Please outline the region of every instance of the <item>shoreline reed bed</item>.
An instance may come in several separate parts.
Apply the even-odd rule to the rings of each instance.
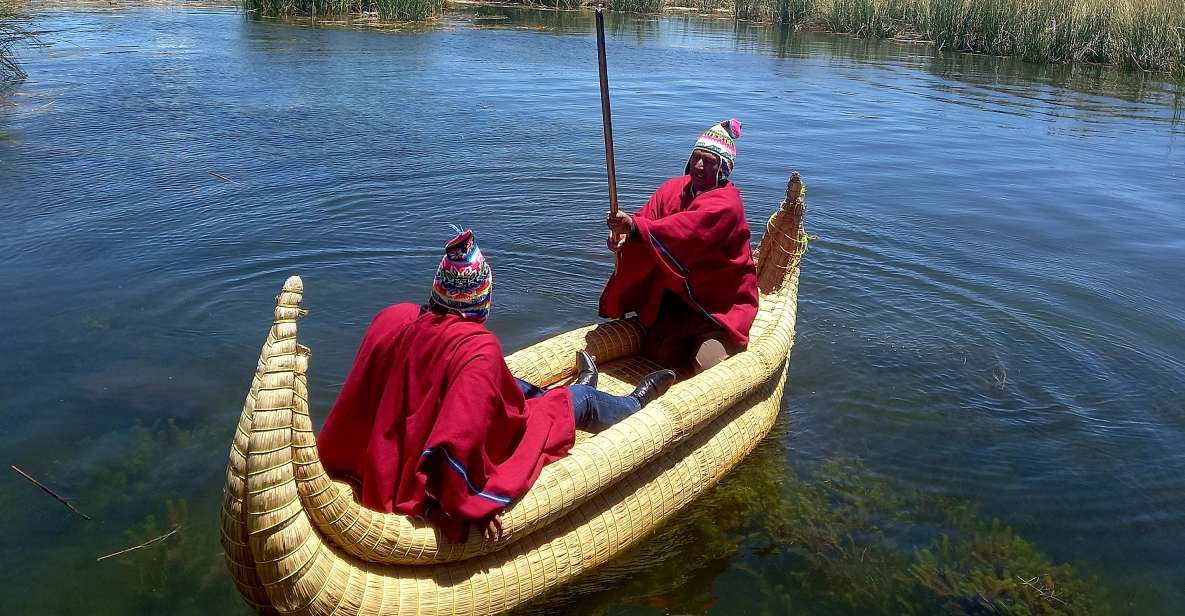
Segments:
[[[665,9],[691,9],[707,14],[731,13],[738,20],[778,23],[794,27],[880,38],[906,37],[932,43],[939,49],[1021,58],[1027,61],[1045,63],[1086,63],[1115,65],[1130,69],[1170,74],[1185,80],[1185,0],[603,0],[610,11],[658,14]],[[602,0],[509,0],[514,4],[561,9],[592,8]]]
[[[396,21],[423,21],[440,15],[444,7],[444,0],[243,0],[243,10],[267,17],[292,16],[311,16],[374,15],[383,20]]]
[[[732,0],[503,0],[508,3],[525,7],[542,7],[552,9],[571,10],[586,9],[591,10],[602,4],[610,11],[616,12],[652,14],[660,13],[669,8],[685,8],[704,13],[710,13],[715,9],[725,9],[731,13],[732,7]]]
[[[735,0],[735,18],[770,22],[880,38],[907,36],[931,41],[940,49],[1017,57],[1034,62],[1057,63],[1079,62],[1118,65],[1126,68],[1172,74],[1179,78],[1185,77],[1185,0]]]
[[[0,0],[0,83],[22,79],[27,76],[14,59],[14,47],[32,36],[24,26],[26,20],[19,16],[15,6],[7,2]]]

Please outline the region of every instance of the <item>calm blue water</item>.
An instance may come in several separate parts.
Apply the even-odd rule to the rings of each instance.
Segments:
[[[29,80],[0,94],[0,439],[0,462],[18,465],[68,496],[95,520],[86,523],[10,472],[0,483],[0,562],[4,613],[243,613],[217,544],[217,515],[229,441],[270,316],[271,300],[288,274],[303,275],[310,309],[302,334],[315,353],[311,377],[315,413],[324,417],[372,313],[391,302],[423,299],[450,222],[474,227],[499,276],[493,327],[510,350],[590,321],[610,264],[602,234],[606,197],[591,15],[484,8],[453,14],[441,28],[395,33],[248,20],[233,9],[170,9],[40,12],[43,47],[22,52]],[[890,522],[868,513],[849,537],[858,544],[872,526],[890,524],[896,553],[908,556],[941,532],[959,539],[959,525],[923,514],[931,500],[972,507],[978,524],[997,519],[1038,551],[1102,588],[1120,613],[1174,613],[1185,599],[1185,259],[1185,136],[1178,95],[1158,80],[1089,67],[1049,68],[906,45],[689,18],[613,17],[608,41],[622,203],[638,205],[665,178],[680,171],[695,137],[714,121],[733,115],[745,121],[736,173],[755,231],[778,203],[789,171],[800,170],[808,186],[808,228],[818,236],[803,268],[799,329],[782,421],[770,441],[715,494],[659,539],[672,542],[622,561],[629,580],[590,582],[594,598],[554,609],[616,613],[864,613],[878,610],[843,599],[841,566],[807,562],[788,544],[758,550],[779,515],[798,515],[837,463],[849,479],[901,499]],[[163,546],[100,563],[93,559],[178,526],[183,530]]]

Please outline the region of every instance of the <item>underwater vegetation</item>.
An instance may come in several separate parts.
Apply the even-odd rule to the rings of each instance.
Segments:
[[[815,613],[950,614],[1109,614],[1115,611],[1098,580],[1065,563],[1057,563],[1000,521],[979,518],[972,504],[901,489],[875,477],[856,460],[834,460],[804,476],[787,472],[782,445],[770,438],[711,494],[689,509],[689,513],[615,561],[519,612],[524,614],[574,610],[579,613],[601,613],[611,605],[632,604],[662,609],[668,613],[706,613],[715,606],[726,613],[740,599],[747,614]],[[746,589],[742,597],[725,596],[738,582]]]
[[[898,614],[1108,614],[1115,611],[1101,583],[1067,563],[1058,563],[1000,521],[979,517],[972,503],[930,495],[877,478],[857,460],[840,459],[800,472],[793,471],[780,437],[768,439],[716,489],[622,557],[558,590],[518,613],[601,613],[613,606],[638,605],[676,613],[705,613],[715,606],[725,611],[739,603],[751,614],[785,614],[789,611]],[[205,451],[222,453],[225,432],[212,421],[185,428],[172,421],[133,424],[106,450],[120,453],[106,456],[82,477],[77,502],[96,518],[95,523],[81,522],[63,510],[68,532],[56,534],[37,564],[59,587],[30,593],[15,607],[34,611],[80,609],[93,614],[169,613],[173,614],[250,613],[233,588],[218,541],[218,504],[221,496],[222,474],[185,478],[189,462]],[[179,528],[175,534],[148,547],[96,563],[95,557],[157,538]],[[731,588],[743,588],[742,597],[727,596]],[[28,507],[29,491],[15,495]],[[75,574],[61,576],[67,565]]]

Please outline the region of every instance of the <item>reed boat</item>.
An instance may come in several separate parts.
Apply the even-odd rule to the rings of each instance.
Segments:
[[[231,444],[221,516],[221,539],[228,568],[243,598],[260,613],[309,615],[408,614],[489,615],[514,608],[609,560],[640,540],[715,484],[756,446],[771,428],[779,412],[795,330],[799,265],[807,239],[802,223],[805,190],[796,171],[788,182],[785,200],[771,218],[755,254],[760,302],[748,349],[702,373],[679,382],[636,414],[596,435],[579,432],[569,455],[545,467],[532,488],[503,514],[503,538],[490,542],[474,531],[465,543],[450,543],[431,526],[411,516],[367,510],[356,502],[349,484],[331,479],[320,465],[308,403],[309,349],[297,341],[304,287],[300,277],[289,277],[277,298],[274,316]],[[573,376],[577,351],[588,350],[602,368],[599,388],[617,394],[627,394],[642,376],[661,367],[639,355],[643,327],[636,320],[623,318],[564,333],[507,356],[513,374],[535,384],[561,384]]]

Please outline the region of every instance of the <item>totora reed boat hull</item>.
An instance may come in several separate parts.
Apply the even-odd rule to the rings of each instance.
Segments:
[[[794,335],[800,258],[807,242],[802,223],[804,190],[796,172],[788,183],[786,199],[771,219],[756,253],[760,305],[748,349],[707,371],[679,383],[641,411],[598,435],[581,434],[568,456],[546,467],[532,488],[504,513],[504,538],[489,542],[474,532],[466,543],[450,544],[431,526],[405,515],[368,511],[356,502],[348,485],[328,478],[319,462],[308,404],[307,374],[310,350],[297,342],[297,319],[302,316],[303,282],[294,275],[283,288],[231,446],[222,513],[222,540],[227,564],[244,599],[262,614],[490,614],[512,609],[607,561],[640,540],[715,484],[759,443],[778,417]],[[558,385],[573,374],[576,351],[588,350],[602,367],[601,389],[623,394],[656,365],[638,355],[642,331],[635,320],[627,319],[591,326],[556,336],[507,357],[514,374],[536,384]]]

